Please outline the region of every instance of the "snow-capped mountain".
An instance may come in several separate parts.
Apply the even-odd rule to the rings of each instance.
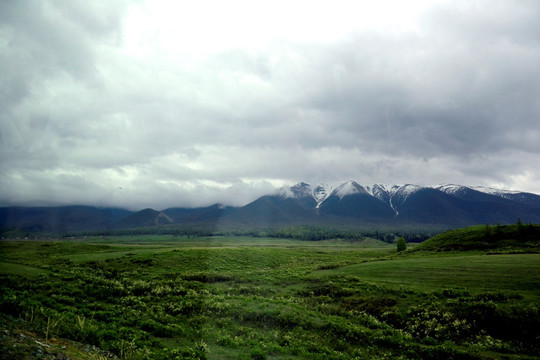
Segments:
[[[529,193],[480,187],[445,184],[431,186],[383,184],[363,185],[351,180],[340,184],[319,184],[314,186],[304,182],[278,189],[274,193],[263,196],[244,206],[235,208],[217,205],[201,208],[172,208],[161,211],[147,209],[134,213],[119,209],[101,209],[89,207],[30,208],[16,207],[0,208],[0,227],[12,227],[22,229],[41,229],[53,232],[161,225],[174,226],[218,226],[249,228],[253,227],[272,228],[297,224],[313,224],[333,226],[366,226],[421,227],[426,226],[442,228],[455,227],[477,224],[515,223],[518,218],[524,223],[540,223],[540,195]]]
[[[340,200],[347,196],[358,194],[366,194],[371,196],[378,200],[387,204],[393,209],[403,204],[409,196],[422,188],[421,186],[408,184],[404,185],[375,184],[373,185],[361,185],[354,181],[348,181],[337,186],[325,184],[319,184],[314,187],[304,182],[288,187],[283,187],[277,190],[277,193],[284,198],[300,198],[312,196],[316,203],[316,208],[320,208],[323,203],[331,196],[338,197]]]
[[[331,195],[335,195],[341,199],[346,196],[357,194],[366,194],[368,193],[364,187],[353,181],[348,181],[344,183],[343,183],[332,192]]]
[[[356,218],[360,220],[403,221],[426,223],[453,223],[466,224],[506,222],[510,222],[520,218],[524,221],[536,222],[540,220],[540,196],[521,192],[448,184],[430,186],[385,184],[362,185],[354,181],[349,181],[335,186],[320,184],[313,187],[306,183],[300,183],[289,188],[283,188],[278,192],[284,197],[290,199],[303,199],[303,205],[307,204],[306,199],[312,200],[317,216],[336,215]]]
[[[312,196],[312,192],[311,185],[306,183],[302,182],[289,187],[285,186],[280,188],[276,191],[278,195],[284,198],[300,198]]]

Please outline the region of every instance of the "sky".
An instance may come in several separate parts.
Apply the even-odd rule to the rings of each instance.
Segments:
[[[76,204],[125,207],[130,209],[207,206],[216,203],[241,206],[278,187],[303,181],[313,184],[346,182],[432,185],[446,183],[540,192],[540,2],[535,0],[419,1],[238,1],[198,1],[0,0],[0,205],[51,205]]]

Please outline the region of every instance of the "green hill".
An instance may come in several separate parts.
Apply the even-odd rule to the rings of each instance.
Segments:
[[[448,231],[432,237],[413,249],[412,252],[421,251],[459,251],[480,250],[494,252],[540,252],[540,225],[523,225],[519,223],[515,225],[500,225],[492,226],[488,225],[478,226],[474,226]]]

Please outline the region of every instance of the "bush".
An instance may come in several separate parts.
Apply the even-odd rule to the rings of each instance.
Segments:
[[[255,360],[265,360],[267,357],[265,351],[257,347],[251,351],[251,358]]]
[[[397,242],[397,251],[400,252],[406,250],[407,246],[405,239],[402,237],[400,237]]]
[[[16,295],[17,294],[9,289],[3,293],[0,297],[0,311],[6,314],[15,316],[19,314],[22,310],[21,302],[21,298]]]

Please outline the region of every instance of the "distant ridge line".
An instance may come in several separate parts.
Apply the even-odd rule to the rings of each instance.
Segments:
[[[422,186],[411,184],[400,185],[384,184],[360,185],[352,180],[336,185],[320,184],[315,186],[302,182],[289,187],[282,187],[243,206],[233,207],[216,204],[211,206],[195,208],[168,208],[161,211],[146,209],[135,212],[122,209],[81,206],[43,207],[0,207],[0,227],[4,229],[14,228],[25,231],[62,233],[78,231],[148,227],[192,227],[240,229],[256,228],[271,229],[285,226],[306,224],[337,227],[426,227],[449,228],[481,224],[514,223],[519,219],[525,223],[540,223],[540,196],[533,193],[449,184]]]

